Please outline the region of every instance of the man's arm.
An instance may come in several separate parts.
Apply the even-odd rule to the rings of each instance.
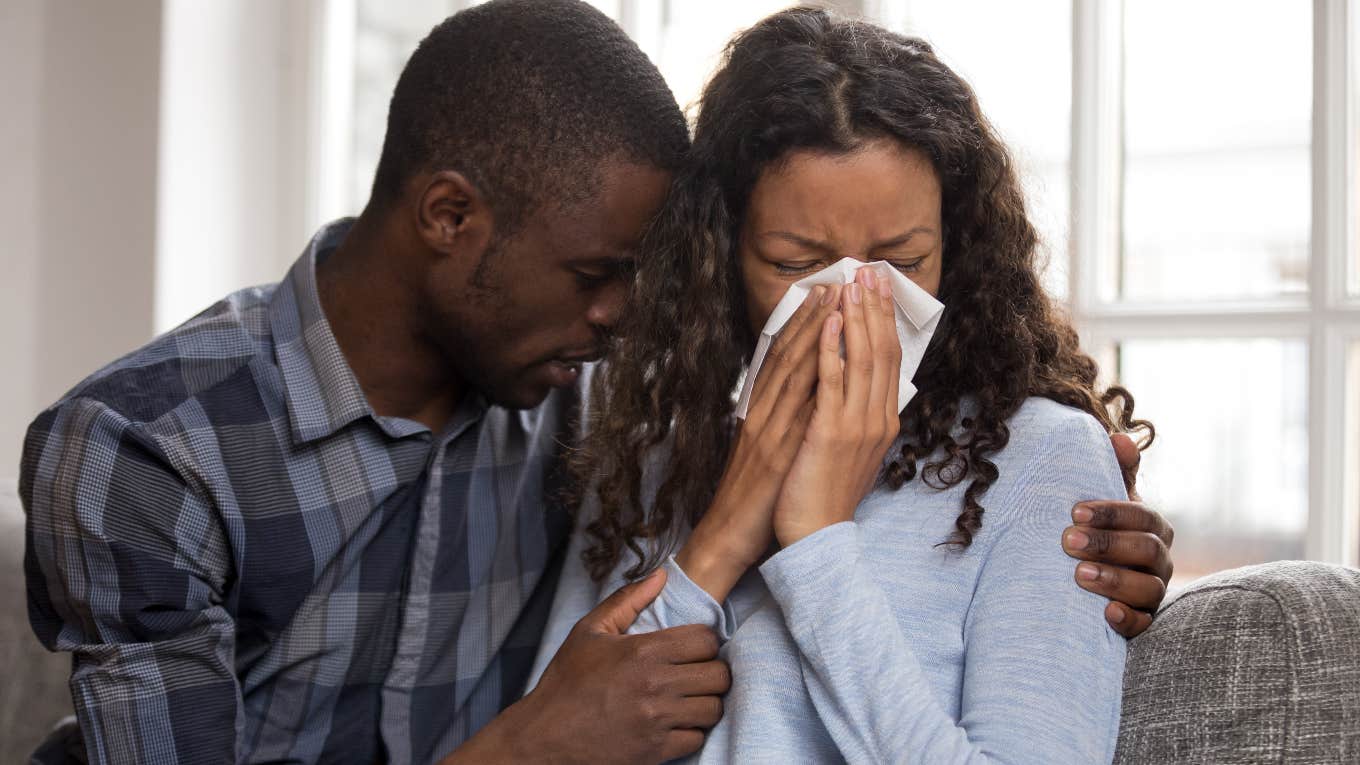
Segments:
[[[720,696],[731,686],[727,665],[716,660],[719,644],[711,630],[691,625],[640,635],[624,634],[637,616],[659,593],[665,584],[665,572],[660,569],[647,578],[621,588],[578,622],[532,691],[520,701],[510,707],[441,763],[447,765],[535,762],[554,763],[656,763],[696,752],[704,741],[704,731],[717,723],[722,713]]]
[[[233,669],[234,623],[222,605],[220,591],[231,568],[223,535],[209,507],[188,488],[153,441],[127,420],[95,401],[74,400],[41,415],[31,428],[25,445],[20,491],[27,513],[25,564],[31,622],[36,635],[51,650],[70,651],[73,656],[70,690],[90,763],[236,762],[241,699]]]
[[[1141,453],[1126,434],[1114,434],[1110,439],[1124,475],[1129,501],[1090,501],[1078,503],[1072,510],[1073,525],[1064,530],[1062,544],[1068,555],[1084,562],[1077,565],[1075,578],[1080,587],[1110,599],[1105,611],[1106,620],[1114,630],[1128,638],[1136,637],[1148,628],[1165,595],[1173,570],[1170,550],[1174,537],[1174,529],[1160,514],[1143,504],[1135,488]]]

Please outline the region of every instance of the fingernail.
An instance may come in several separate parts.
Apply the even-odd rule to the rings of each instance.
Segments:
[[[1076,530],[1072,530],[1067,533],[1066,538],[1069,547],[1075,550],[1084,550],[1089,543],[1089,537],[1083,532]]]
[[[839,333],[841,328],[841,316],[837,313],[833,313],[829,318],[827,325],[828,333],[833,336]]]
[[[864,275],[864,284],[866,288],[873,289],[876,287],[876,283],[877,277],[875,273],[872,269],[861,269],[861,271]]]
[[[1113,624],[1118,624],[1123,622],[1126,616],[1124,610],[1121,608],[1116,607],[1114,610],[1114,614],[1108,617],[1110,622]]]
[[[1088,507],[1083,505],[1079,505],[1074,508],[1072,515],[1075,522],[1080,523],[1089,523],[1093,517],[1093,511]]]
[[[1080,579],[1087,581],[1093,581],[1099,578],[1099,570],[1094,564],[1086,563],[1082,563],[1077,566],[1077,574]]]
[[[861,304],[861,296],[860,285],[857,283],[853,283],[848,286],[849,297],[850,297],[852,303],[857,304]]]
[[[832,301],[834,296],[832,290],[820,286],[817,288],[820,292],[820,303],[824,306],[830,304]]]
[[[892,294],[891,289],[891,285],[888,279],[885,278],[878,281],[878,286],[880,294],[884,297],[891,297]]]

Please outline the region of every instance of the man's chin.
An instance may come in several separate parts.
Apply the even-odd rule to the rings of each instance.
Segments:
[[[510,410],[521,410],[532,409],[542,404],[551,391],[551,387],[543,384],[535,385],[521,383],[514,386],[499,386],[496,390],[482,391],[483,395],[491,405]]]
[[[527,374],[519,376],[508,381],[482,390],[483,395],[490,404],[506,409],[519,410],[532,409],[542,404],[554,388],[541,374]]]

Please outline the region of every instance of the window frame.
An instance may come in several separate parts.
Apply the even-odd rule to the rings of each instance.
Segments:
[[[1360,563],[1360,506],[1349,497],[1354,479],[1345,468],[1360,456],[1347,453],[1346,413],[1347,359],[1349,344],[1360,337],[1360,297],[1347,293],[1348,260],[1353,257],[1354,225],[1348,211],[1354,209],[1355,149],[1350,134],[1353,118],[1353,42],[1349,21],[1354,21],[1358,0],[1313,0],[1313,20],[1312,211],[1308,294],[1212,303],[1151,303],[1116,298],[1116,271],[1122,245],[1122,133],[1123,0],[1073,0],[1073,59],[1071,214],[1069,305],[1085,346],[1095,351],[1106,351],[1126,339],[1279,337],[1306,341],[1308,350],[1308,513],[1304,552],[1308,559],[1353,566]]]

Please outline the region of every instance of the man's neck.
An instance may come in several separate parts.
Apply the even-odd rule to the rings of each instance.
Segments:
[[[401,274],[413,261],[412,246],[390,222],[366,212],[356,222],[338,248],[317,266],[316,278],[320,303],[335,338],[375,414],[420,422],[438,434],[450,420],[466,387],[448,372],[435,347],[420,334],[415,307],[417,299]]]

